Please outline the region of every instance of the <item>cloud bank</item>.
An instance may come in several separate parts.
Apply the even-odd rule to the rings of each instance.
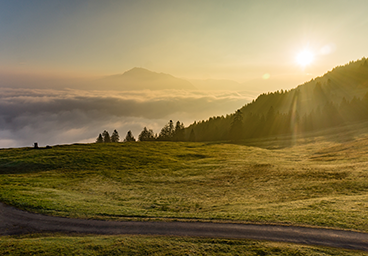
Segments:
[[[186,126],[195,121],[207,119],[212,116],[226,115],[233,112],[251,100],[253,95],[245,95],[234,92],[218,91],[214,92],[169,90],[159,91],[95,91],[39,89],[24,89],[2,88],[0,95],[0,148],[32,146],[34,142],[38,142],[40,146],[84,142],[94,142],[99,133],[106,129],[111,133],[116,128],[123,139],[129,129],[136,137],[145,126],[157,132],[170,120],[183,122]]]

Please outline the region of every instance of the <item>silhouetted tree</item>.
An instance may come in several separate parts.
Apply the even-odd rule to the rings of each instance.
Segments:
[[[109,134],[105,129],[103,133],[102,132],[103,142],[106,143],[110,143],[111,141],[111,139]]]
[[[141,141],[151,141],[155,140],[155,136],[152,129],[148,130],[147,129],[145,126],[144,128],[140,134],[139,133],[138,140]]]
[[[185,136],[185,132],[183,123],[180,123],[180,121],[177,121],[174,132],[174,136],[173,136],[175,141],[183,141]]]
[[[111,142],[119,142],[119,138],[120,140],[119,135],[117,131],[118,130],[114,130],[111,136]]]
[[[103,143],[104,141],[103,142],[103,138],[101,134],[101,132],[96,140],[96,143]]]
[[[168,124],[167,124],[162,128],[160,133],[159,134],[158,139],[161,140],[167,141],[172,140],[174,133],[174,127],[173,122],[171,119]]]
[[[132,142],[136,141],[136,140],[133,135],[131,131],[129,130],[127,133],[126,138],[125,136],[124,142]]]
[[[234,140],[238,140],[242,138],[243,124],[243,116],[241,111],[239,110],[237,110],[234,115],[233,118],[230,129],[230,138]]]

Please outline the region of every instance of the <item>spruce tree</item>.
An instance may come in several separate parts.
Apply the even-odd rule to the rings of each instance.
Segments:
[[[148,130],[145,126],[144,128],[140,134],[139,133],[138,140],[141,141],[151,141],[155,140],[155,136],[152,129]]]
[[[162,128],[160,133],[158,137],[159,140],[168,141],[172,140],[174,135],[174,127],[173,122],[171,119],[168,124],[167,124]]]
[[[101,134],[101,132],[96,140],[96,143],[103,143],[103,138]]]
[[[111,142],[119,142],[119,135],[117,131],[118,130],[114,130],[111,137]]]
[[[105,129],[103,133],[102,132],[103,142],[106,143],[110,143],[111,141],[111,139],[109,134]]]
[[[233,118],[230,129],[230,138],[234,140],[240,140],[243,136],[243,116],[241,111],[239,110],[237,110],[234,115]]]
[[[136,141],[136,140],[133,135],[131,131],[129,130],[127,133],[126,138],[125,136],[124,142],[132,142]]]
[[[183,123],[180,123],[180,121],[177,121],[174,132],[174,136],[173,136],[175,141],[184,141],[185,133],[184,127]]]

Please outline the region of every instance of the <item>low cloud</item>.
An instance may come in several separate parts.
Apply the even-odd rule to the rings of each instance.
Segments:
[[[106,129],[111,133],[115,128],[123,138],[128,130],[132,130],[136,137],[145,126],[157,132],[170,120],[183,122],[186,126],[195,121],[207,119],[212,116],[226,115],[233,112],[251,100],[253,95],[246,95],[233,92],[219,91],[215,92],[197,91],[128,91],[124,92],[102,91],[60,90],[38,89],[20,89],[2,88],[0,95],[0,148],[31,146],[34,142],[38,142],[40,146],[69,143],[84,142],[93,142],[99,133]]]

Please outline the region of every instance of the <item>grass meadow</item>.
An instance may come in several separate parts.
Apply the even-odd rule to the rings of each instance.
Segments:
[[[45,234],[43,235],[34,235],[0,238],[0,254],[3,255],[244,255],[248,256],[263,255],[275,255],[292,256],[303,255],[307,256],[330,255],[345,255],[350,256],[367,255],[363,252],[332,248],[318,247],[272,242],[244,240],[222,239],[198,238],[189,238],[150,236],[68,236],[55,234],[49,235]]]
[[[280,138],[255,142],[249,141],[243,144],[223,143],[168,142],[147,142],[61,145],[46,149],[19,148],[0,150],[0,201],[28,211],[57,216],[92,219],[131,220],[166,220],[274,223],[289,225],[314,226],[364,231],[368,232],[368,136],[364,135],[340,141],[324,136],[305,137],[293,140]],[[70,238],[60,236],[37,238],[44,248],[54,238],[61,244],[71,239],[75,245],[80,240],[90,244],[114,244],[121,238],[91,237]],[[205,254],[206,243],[213,240],[171,238],[173,249],[177,243],[183,244],[183,250],[189,250],[194,246],[201,254]],[[279,245],[263,242],[236,241],[238,249],[255,242],[254,248],[281,248],[280,250],[294,250],[292,245]],[[0,243],[1,250],[17,243],[26,244],[35,237],[20,239],[14,238],[1,238]],[[121,237],[125,241],[137,239],[137,243],[164,243],[165,239],[154,237]],[[310,248],[296,245],[297,250]],[[222,248],[222,242],[213,242]],[[186,243],[196,244],[185,248]]]
[[[51,149],[34,150],[29,148],[11,149],[0,150],[0,201],[25,210],[51,215],[78,218],[111,219],[193,219],[205,221],[226,221],[291,224],[330,227],[368,231],[368,156],[364,150],[368,150],[368,139],[362,139],[339,145],[332,142],[315,142],[282,149],[267,149],[235,144],[152,142],[97,144],[55,146]]]

